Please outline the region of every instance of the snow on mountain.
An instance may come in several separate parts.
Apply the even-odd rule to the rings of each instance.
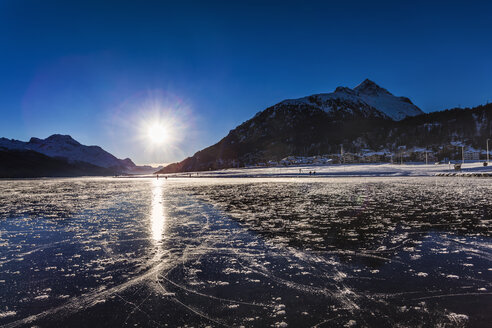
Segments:
[[[338,112],[343,111],[349,113],[357,111],[366,117],[377,116],[390,118],[394,120],[401,120],[408,116],[415,116],[424,113],[406,97],[397,97],[393,95],[385,89],[380,87],[372,81],[367,79],[353,89],[346,87],[337,87],[333,93],[319,94],[309,96],[297,99],[291,99],[283,101],[275,106],[279,108],[286,105],[301,107],[307,106],[319,108],[326,112]]]
[[[0,138],[0,149],[19,150],[21,150],[25,148],[25,144],[27,143],[18,140],[3,138],[4,137]]]
[[[343,145],[344,152],[355,154],[361,153],[373,155],[381,155],[385,153],[401,154],[403,147],[407,151],[413,149],[412,153],[419,153],[418,149],[431,149],[438,158],[451,158],[462,150],[452,143],[458,141],[476,149],[484,146],[487,137],[492,129],[492,104],[464,109],[454,109],[411,117],[401,121],[395,120],[407,115],[413,115],[420,111],[406,98],[393,96],[386,90],[370,81],[366,81],[356,88],[338,87],[333,93],[315,95],[298,99],[286,100],[259,112],[253,117],[233,129],[217,143],[201,150],[180,162],[170,164],[156,173],[166,173],[205,171],[275,162],[289,156],[299,156],[308,157],[322,155],[338,156]]]
[[[371,106],[381,111],[395,120],[400,120],[408,116],[415,116],[423,113],[423,111],[412,103],[407,97],[397,97],[393,95],[385,89],[380,87],[375,83],[367,79],[354,89],[361,99]]]
[[[128,170],[134,169],[136,165],[128,158],[123,160],[117,158],[108,152],[97,146],[86,146],[81,144],[68,135],[55,134],[45,139],[31,138],[29,142],[24,142],[12,139],[0,138],[0,148],[22,150],[32,150],[51,157],[60,157],[65,158],[70,162],[84,162],[106,168],[120,168]]]

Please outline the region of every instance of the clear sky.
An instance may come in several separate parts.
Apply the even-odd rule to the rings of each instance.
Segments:
[[[250,118],[257,112],[286,98],[296,98],[316,93],[331,92],[339,85],[353,87],[368,77],[398,96],[408,97],[425,112],[460,106],[475,106],[492,100],[492,1],[195,1],[48,1],[0,0],[0,136],[24,140],[34,136],[44,138],[54,133],[69,134],[84,144],[98,144],[120,158],[129,157],[138,163],[157,163],[176,161],[218,141],[237,125]],[[152,145],[145,136],[147,126],[156,120],[165,121],[174,136],[161,145]]]

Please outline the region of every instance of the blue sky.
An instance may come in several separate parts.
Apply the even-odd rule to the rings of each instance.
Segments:
[[[0,1],[0,136],[24,140],[34,136],[44,138],[54,133],[69,134],[84,144],[97,144],[119,157],[129,157],[139,164],[176,161],[218,141],[233,128],[259,111],[284,99],[332,91],[339,85],[353,87],[368,77],[397,95],[406,96],[426,112],[459,106],[473,106],[492,101],[492,19],[492,4],[488,1],[349,1],[194,1]],[[179,121],[180,128],[175,130],[175,138],[167,143],[151,147],[142,136],[142,121],[149,121],[162,108],[159,120]]]

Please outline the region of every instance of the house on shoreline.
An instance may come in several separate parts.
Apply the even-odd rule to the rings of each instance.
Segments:
[[[367,163],[392,163],[397,164],[407,162],[418,162],[432,164],[441,161],[447,161],[450,159],[457,161],[465,160],[466,161],[478,161],[486,158],[486,152],[477,150],[470,147],[462,149],[465,151],[458,150],[455,145],[441,147],[438,149],[415,148],[407,149],[403,146],[396,151],[383,150],[375,151],[368,149],[363,149],[359,152],[344,152],[340,154],[328,154],[312,156],[288,156],[280,160],[271,160],[254,164],[249,166],[263,167],[284,166],[311,165],[346,164]]]

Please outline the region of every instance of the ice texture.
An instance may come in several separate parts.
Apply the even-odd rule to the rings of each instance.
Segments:
[[[59,326],[84,327],[101,325],[117,327],[138,325],[152,327],[172,326],[321,327],[413,327],[423,324],[446,327],[485,326],[492,321],[492,244],[491,239],[492,207],[490,199],[492,185],[487,179],[422,177],[372,178],[312,178],[210,179],[206,178],[132,179],[93,178],[16,180],[0,180],[0,324],[6,327],[35,326]]]

